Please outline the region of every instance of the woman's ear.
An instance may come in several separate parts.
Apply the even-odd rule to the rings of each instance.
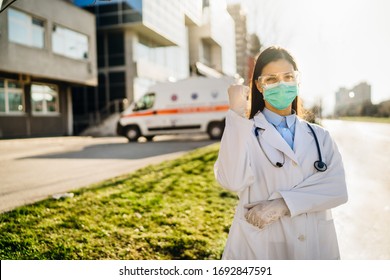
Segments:
[[[255,84],[259,92],[263,93],[263,89],[258,81],[256,79]]]

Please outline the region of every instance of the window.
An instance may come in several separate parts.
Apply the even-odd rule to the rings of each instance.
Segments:
[[[114,33],[109,33],[107,38],[108,44],[109,65],[110,66],[116,66],[123,65],[125,64],[124,43],[124,34],[121,32],[112,32]]]
[[[75,31],[56,25],[54,25],[53,29],[52,38],[52,42],[53,52],[59,54],[72,58],[77,59],[83,60],[88,58],[88,37],[85,35]]]
[[[24,112],[24,98],[23,89],[21,84],[15,81],[8,80],[4,79],[0,79],[0,113],[7,113],[5,114],[13,113],[20,113]]]
[[[31,16],[23,12],[10,8],[8,10],[8,27],[9,41],[29,46],[40,48],[44,48],[44,21],[37,18]]]
[[[2,80],[0,80],[0,113],[5,113],[6,111],[6,98],[5,94],[4,81]]]
[[[99,69],[101,67],[105,67],[105,55],[106,51],[105,44],[105,37],[104,35],[99,33],[98,35],[97,33],[97,51],[98,65]]]
[[[203,41],[203,63],[207,65],[211,65],[212,52],[212,48],[210,44],[208,43],[209,42]]]
[[[109,73],[109,84],[110,96],[110,100],[121,99],[125,98],[127,96],[126,95],[125,72],[111,72],[113,73]]]
[[[147,94],[146,94],[142,97],[136,102],[134,107],[134,111],[146,110],[152,108],[154,104],[155,98],[155,93],[149,93]]]
[[[32,84],[31,89],[32,108],[32,112],[38,114],[48,114],[59,113],[59,104],[58,91],[55,85]]]
[[[99,73],[98,76],[98,104],[99,109],[102,109],[109,101],[109,97],[106,95],[108,94],[106,86],[107,84],[107,77],[105,74],[101,73]]]

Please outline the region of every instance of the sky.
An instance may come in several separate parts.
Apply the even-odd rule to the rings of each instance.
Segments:
[[[333,109],[335,100],[335,93],[339,88],[344,87],[349,89],[362,82],[367,82],[371,87],[372,103],[377,104],[382,101],[390,99],[390,1],[385,0],[227,0],[227,4],[240,2],[247,17],[247,26],[248,32],[257,34],[264,47],[272,45],[279,45],[289,50],[296,59],[301,76],[300,94],[307,108],[322,102],[324,113],[331,113]]]

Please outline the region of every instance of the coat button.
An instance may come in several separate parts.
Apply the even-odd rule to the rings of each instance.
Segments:
[[[305,239],[305,237],[302,233],[300,236],[299,234],[298,240],[300,241],[304,241]]]

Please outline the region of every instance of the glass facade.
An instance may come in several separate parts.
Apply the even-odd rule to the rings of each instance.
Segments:
[[[108,60],[109,66],[118,66],[125,65],[124,35],[123,32],[115,32],[107,34],[108,56]]]
[[[110,100],[122,99],[126,97],[126,91],[125,76],[125,72],[110,72],[109,75],[109,84],[110,96]]]
[[[99,68],[104,67],[105,67],[105,54],[106,50],[105,43],[105,34],[103,33],[98,33],[97,36],[97,56],[98,66]]]
[[[2,81],[0,81],[0,113],[5,113],[6,111],[6,106],[5,93],[4,86]]]
[[[53,52],[62,55],[75,59],[83,60],[88,58],[88,36],[72,30],[62,27],[58,25],[54,25],[52,35],[52,44]]]
[[[123,31],[116,31],[109,33],[102,33],[97,35],[98,62],[98,67],[117,66],[121,66],[125,65],[125,48],[124,35]],[[107,61],[105,60],[107,55]]]
[[[98,27],[130,23],[138,22],[142,22],[142,0],[112,1],[96,1],[93,3],[87,0],[76,0],[75,3],[77,5],[83,7],[96,15],[96,22]]]
[[[8,8],[8,27],[9,41],[33,47],[42,48],[44,47],[44,21],[12,8]]]
[[[106,75],[102,73],[99,73],[98,78],[98,108],[101,109],[105,106],[104,105],[108,103],[109,102],[109,98],[108,94],[107,85],[108,83]]]
[[[59,104],[58,91],[56,86],[52,85],[32,84],[31,89],[31,95],[32,111],[33,113],[44,114],[59,113]]]
[[[18,82],[4,79],[0,79],[0,113],[20,113],[24,112],[24,106],[23,99],[24,101],[23,95],[24,97],[23,89],[22,85]]]

